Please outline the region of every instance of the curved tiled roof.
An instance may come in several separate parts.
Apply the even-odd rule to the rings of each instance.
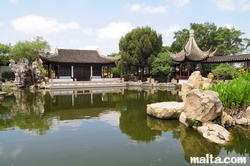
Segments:
[[[190,30],[190,36],[188,41],[186,45],[182,51],[176,54],[170,54],[171,58],[175,61],[177,62],[181,62],[186,60],[195,61],[201,61],[213,56],[215,52],[210,53],[210,48],[208,51],[204,51],[200,50],[200,49],[197,44],[194,38],[194,31],[192,30]]]
[[[121,58],[119,57],[108,57],[103,55],[97,50],[85,50],[67,49],[56,49],[55,53],[51,55],[40,55],[40,58],[44,61],[48,62],[63,63],[76,63],[97,64],[108,64],[113,63],[117,60]]]
[[[210,57],[207,59],[202,62],[204,63],[214,63],[229,62],[237,62],[250,61],[250,54],[242,54],[240,55],[234,55],[222,56],[218,56]]]

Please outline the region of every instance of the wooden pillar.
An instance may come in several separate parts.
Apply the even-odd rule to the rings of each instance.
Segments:
[[[188,62],[187,66],[188,64],[188,78],[190,75],[190,63]]]
[[[181,78],[182,74],[182,64],[180,64],[179,67],[179,71],[180,73],[179,75]]]
[[[105,67],[101,66],[101,77],[104,78],[104,68]]]
[[[51,64],[49,62],[48,67],[48,78],[51,79],[52,78],[51,73]]]
[[[202,68],[202,64],[200,62],[199,65],[199,70],[202,76],[203,76]]]
[[[109,78],[111,78],[111,66],[110,65],[108,66],[109,72]]]
[[[72,64],[71,69],[71,78],[74,78],[74,66]]]
[[[61,66],[57,65],[57,76],[58,80],[60,77],[60,67]]]
[[[93,74],[93,66],[90,66],[90,80],[92,80]]]

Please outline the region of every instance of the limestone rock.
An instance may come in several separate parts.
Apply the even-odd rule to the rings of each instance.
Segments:
[[[178,81],[176,79],[172,78],[171,81],[171,83],[177,85],[178,83]]]
[[[202,122],[207,122],[213,120],[219,116],[223,115],[222,114],[222,107],[223,109],[222,103],[219,98],[219,96],[217,92],[211,91],[209,90],[203,91],[199,89],[193,89],[186,95],[186,99],[184,107],[184,112],[187,118],[195,120],[198,120]]]
[[[184,112],[181,112],[179,119],[179,123],[180,122],[186,126],[187,128],[189,125],[186,121],[187,117],[186,119],[186,116]]]
[[[234,119],[236,122],[236,124],[243,125],[250,125],[250,106],[246,109],[245,114],[245,115],[241,117],[240,118],[235,116]]]
[[[203,137],[208,139],[209,140],[218,144],[224,144],[228,143],[231,139],[232,136],[231,135],[226,129],[221,126],[217,124],[208,123],[204,123],[203,126],[199,126],[197,129],[203,136]]]
[[[232,116],[228,115],[227,113],[223,111],[222,113],[221,120],[221,125],[225,127],[226,126],[227,127],[235,125],[235,121]]]
[[[186,83],[182,83],[181,93],[183,102],[185,102],[187,93],[188,93],[193,89],[194,89],[192,84]]]
[[[250,105],[246,110],[246,118],[250,120]]]
[[[185,102],[159,102],[161,103],[148,104],[147,107],[147,114],[161,119],[170,119],[177,118],[180,113],[181,112],[183,111],[184,103]]]
[[[200,73],[200,71],[194,71],[190,76],[188,79],[188,83],[193,85],[193,87],[199,89],[200,87],[200,82],[202,81],[202,77]]]
[[[235,118],[236,124],[243,125],[249,125],[250,123],[247,118],[243,117],[241,118],[237,119],[239,118]]]
[[[212,83],[211,79],[203,77],[202,76],[202,80],[200,84],[202,86],[203,90],[204,88],[207,89],[212,87]]]

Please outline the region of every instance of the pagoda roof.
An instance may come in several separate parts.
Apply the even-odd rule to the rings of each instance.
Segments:
[[[197,44],[194,37],[194,32],[191,28],[189,39],[186,45],[182,51],[176,54],[174,54],[170,53],[171,58],[175,61],[177,62],[190,61],[202,61],[208,58],[208,57],[212,57],[214,55],[215,51],[214,52],[210,52],[211,49],[207,50],[209,51],[204,51],[200,50],[200,49]]]
[[[81,63],[90,64],[110,64],[115,62],[115,61],[120,59],[120,57],[110,57],[102,55],[99,51],[100,50],[86,50],[68,49],[57,49],[56,47],[54,54],[46,55],[44,55],[40,54],[40,58],[45,62],[64,63],[74,63],[83,64]]]
[[[250,61],[250,54],[241,54],[239,55],[232,55],[222,56],[218,56],[210,57],[204,61],[202,62],[205,63],[216,63],[231,62],[239,62]]]

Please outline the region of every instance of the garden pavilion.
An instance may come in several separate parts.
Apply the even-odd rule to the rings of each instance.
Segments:
[[[57,79],[71,79],[79,81],[89,81],[93,79],[106,77],[111,78],[112,76],[111,71],[111,67],[115,65],[115,61],[121,58],[119,57],[110,57],[102,55],[98,49],[96,50],[88,50],[66,49],[60,49],[56,48],[54,54],[48,55],[40,55],[40,57],[43,62],[43,63],[48,65],[48,78],[52,78],[51,70],[54,69],[55,73]]]
[[[198,66],[200,72],[203,74],[202,65],[206,64],[219,63],[224,63],[228,62],[229,63],[242,62],[246,63],[246,67],[249,72],[249,68],[250,54],[233,55],[223,56],[214,56],[216,50],[212,52],[210,48],[208,51],[201,51],[197,44],[194,37],[194,30],[191,29],[189,33],[189,39],[183,50],[176,54],[170,53],[170,55],[173,61],[176,62],[176,65],[179,65],[179,80],[187,80],[191,73],[191,66]]]

